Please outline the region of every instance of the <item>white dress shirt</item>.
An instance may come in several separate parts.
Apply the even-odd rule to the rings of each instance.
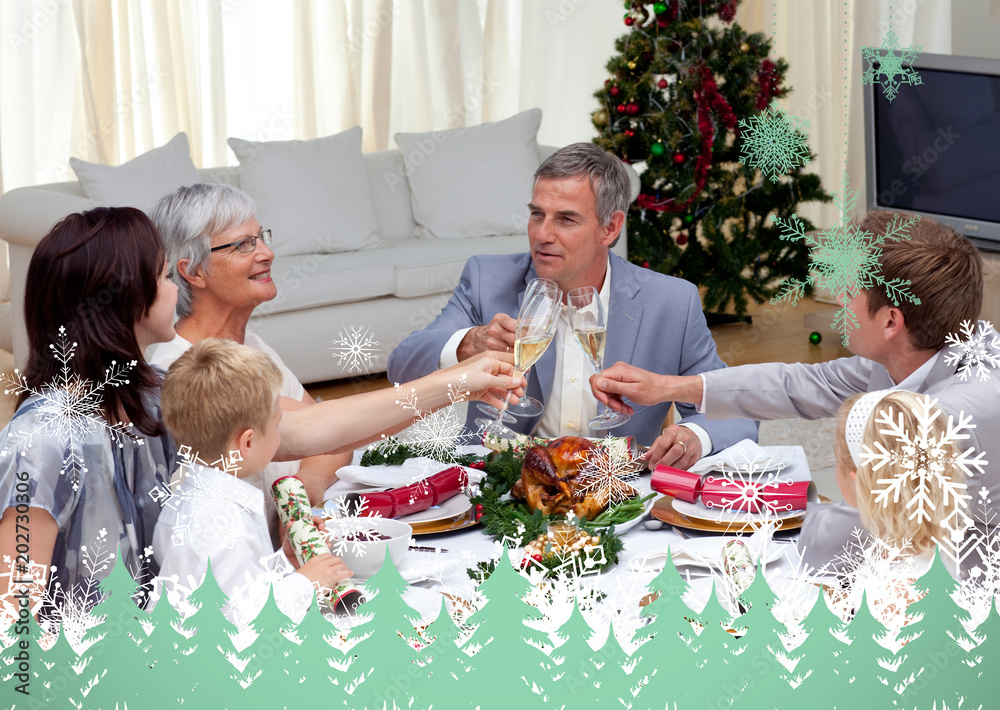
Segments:
[[[294,620],[301,620],[311,603],[314,587],[306,577],[295,572],[282,551],[274,552],[270,540],[261,490],[233,475],[216,469],[195,464],[165,502],[155,528],[153,540],[154,555],[161,565],[160,578],[173,578],[175,591],[181,593],[193,591],[203,580],[210,557],[213,575],[221,590],[231,598],[223,611],[234,623],[254,618],[266,601],[269,581],[273,581],[274,597],[280,610]],[[156,590],[162,594],[162,582]]]
[[[555,347],[556,354],[552,388],[545,401],[545,408],[532,434],[537,436],[550,437],[569,436],[602,437],[615,434],[616,429],[598,430],[587,427],[587,422],[597,416],[599,403],[592,393],[588,380],[595,370],[574,337],[569,319],[568,308],[563,304],[556,334],[550,347]],[[455,332],[443,347],[439,362],[441,369],[458,363],[457,349],[462,340],[471,328],[465,328]],[[610,313],[611,262],[608,258],[604,280],[599,291],[599,299],[606,315]],[[702,447],[702,454],[706,455],[712,451],[711,439],[707,431],[695,424],[682,424],[697,435]]]

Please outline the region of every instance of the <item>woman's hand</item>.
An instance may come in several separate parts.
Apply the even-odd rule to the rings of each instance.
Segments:
[[[352,575],[352,570],[340,558],[328,553],[324,553],[312,558],[296,570],[312,582],[318,584],[321,588],[332,589]]]
[[[483,401],[496,407],[501,407],[509,391],[513,391],[512,403],[516,403],[519,396],[523,395],[526,382],[523,376],[519,378],[514,378],[514,357],[512,353],[487,351],[467,359],[456,365],[441,371],[453,378],[456,385],[465,377],[464,388],[468,390],[472,398]]]

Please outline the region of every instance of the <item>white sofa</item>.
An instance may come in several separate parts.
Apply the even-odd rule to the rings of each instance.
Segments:
[[[394,149],[363,155],[383,248],[346,252],[276,257],[272,270],[279,292],[278,298],[257,308],[250,327],[272,346],[301,381],[314,382],[386,371],[388,354],[406,335],[429,324],[445,305],[469,256],[527,251],[527,233],[459,239],[413,239],[414,220],[407,180],[385,180],[386,175],[403,175],[401,151]],[[24,281],[32,250],[62,216],[98,206],[97,202],[88,199],[78,181],[15,189],[0,197],[0,238],[9,242],[14,355],[17,366],[24,366],[27,344],[23,321]],[[377,342],[369,348],[372,359],[360,372],[355,358],[337,356],[334,342],[348,343],[353,332]],[[199,169],[202,181],[240,184],[240,167]],[[613,251],[626,257],[625,229]],[[539,162],[552,153],[556,148],[539,146]]]

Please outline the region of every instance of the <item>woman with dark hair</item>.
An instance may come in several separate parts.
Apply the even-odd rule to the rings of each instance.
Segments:
[[[88,603],[98,597],[98,582],[111,572],[117,547],[134,578],[144,586],[157,574],[151,544],[160,506],[153,494],[170,478],[177,455],[160,419],[159,392],[162,371],[145,364],[142,352],[152,344],[172,341],[177,288],[168,276],[164,251],[155,227],[145,214],[133,208],[100,208],[63,218],[36,247],[27,273],[25,318],[29,340],[29,362],[17,388],[18,409],[0,436],[0,561],[9,557],[13,570],[11,587],[0,592],[21,591],[13,581],[54,567],[48,586],[49,603]],[[324,402],[283,414],[280,426],[282,443],[276,458],[286,460],[353,449],[414,418],[396,403],[396,391],[387,389]],[[513,378],[512,355],[491,353],[407,384],[427,412],[449,404],[448,387],[462,381],[473,397],[499,405],[508,390],[524,383]]]
[[[159,418],[158,399],[161,374],[145,363],[141,353],[152,343],[172,339],[176,286],[168,279],[163,248],[154,226],[142,211],[131,208],[98,208],[82,214],[71,214],[56,225],[34,250],[27,274],[25,297],[29,356],[18,393],[17,412],[0,437],[0,500],[6,509],[0,519],[0,559],[6,554],[15,565],[29,561],[23,547],[18,549],[16,533],[21,532],[32,562],[46,570],[54,564],[49,602],[90,599],[98,592],[96,582],[112,569],[117,548],[140,585],[148,582],[157,571],[148,552],[160,506],[150,493],[170,477],[176,455]]]

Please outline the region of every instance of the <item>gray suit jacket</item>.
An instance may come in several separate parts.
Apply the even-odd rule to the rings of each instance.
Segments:
[[[689,375],[725,367],[716,352],[715,344],[707,327],[697,289],[688,282],[635,266],[611,253],[611,285],[605,365],[621,361],[658,373]],[[487,324],[498,311],[516,318],[528,282],[537,276],[528,253],[498,256],[474,256],[468,260],[459,284],[441,314],[426,329],[412,333],[389,355],[388,378],[399,383],[423,376],[437,369],[441,350],[456,330]],[[746,419],[712,423],[688,405],[680,404],[678,408],[684,422],[696,423],[708,432],[717,451],[745,438],[757,439],[757,424]],[[660,433],[670,402],[639,409],[628,423],[611,431],[615,435],[631,435],[648,446]],[[545,402],[552,385],[555,367],[555,348],[550,348],[532,369],[527,393]],[[511,427],[523,433],[531,432],[538,418],[522,418]],[[472,406],[467,426],[474,432],[473,418]]]
[[[894,386],[885,367],[859,356],[815,364],[768,364],[740,366],[706,374],[706,414],[711,418],[722,417],[753,416],[762,420],[793,418],[815,419],[834,416],[841,403],[855,393],[889,388]],[[947,364],[943,350],[917,393],[934,397],[945,414],[956,416],[961,412],[971,416],[975,428],[961,445],[985,452],[988,463],[984,474],[969,481],[969,489],[973,496],[973,517],[981,518],[997,511],[996,506],[1000,501],[1000,372],[994,372],[988,381],[982,382],[973,375],[962,381],[957,372],[960,363]],[[860,527],[860,518],[837,515],[837,525],[823,523],[822,537],[825,542],[824,549],[841,548],[831,537],[839,535],[842,543],[847,543],[855,524]],[[986,510],[980,507],[979,490],[982,485],[988,489],[993,502]],[[809,532],[811,515],[807,514],[802,536]],[[806,559],[814,566],[818,560]],[[976,523],[982,532],[986,527]]]

